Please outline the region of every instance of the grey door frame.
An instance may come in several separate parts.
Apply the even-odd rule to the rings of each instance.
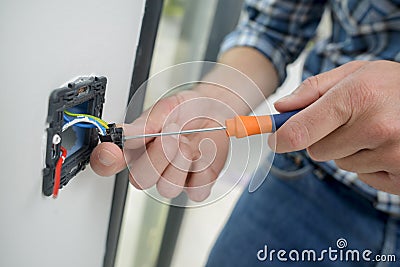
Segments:
[[[140,86],[147,80],[149,76],[155,42],[156,38],[163,5],[163,0],[148,0],[145,4],[144,12],[139,40],[134,63],[129,94],[128,105],[130,100]],[[111,210],[110,214],[109,225],[106,243],[106,249],[103,264],[104,267],[113,267],[115,262],[123,217],[129,182],[129,171],[126,169],[116,175]],[[134,110],[130,118],[126,118],[126,122],[131,121],[140,115],[142,111],[145,94],[145,89],[141,95],[135,97],[141,98],[141,104],[134,108]]]
[[[153,53],[163,6],[163,0],[148,0],[145,4],[140,36],[136,54],[127,104],[140,86],[147,80],[149,76]],[[104,267],[114,267],[123,218],[129,182],[129,171],[126,169],[116,175],[107,237],[106,244],[106,249],[103,264]],[[204,58],[205,61],[216,61],[220,45],[225,35],[231,31],[237,23],[238,17],[231,14],[238,14],[242,5],[242,0],[218,0],[210,34]],[[157,261],[157,266],[170,266],[178,237],[185,210],[184,208],[170,206],[169,210],[160,250]],[[126,118],[126,122],[130,121],[139,116],[142,111],[145,94],[145,89],[141,95],[141,104],[136,107],[130,118]]]

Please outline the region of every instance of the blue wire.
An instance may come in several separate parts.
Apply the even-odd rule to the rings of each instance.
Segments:
[[[96,126],[92,124],[84,123],[78,123],[74,125],[72,125],[82,128],[96,128]],[[97,121],[91,118],[87,117],[89,120],[93,122],[100,127],[105,134],[106,130],[104,126],[103,126]],[[67,123],[75,119],[76,118],[72,119],[64,113],[63,115],[64,119]]]
[[[77,126],[83,128],[95,128],[96,126],[92,124],[84,123],[78,123],[73,126]],[[71,118],[64,113],[64,119],[67,123],[75,119],[73,118]]]

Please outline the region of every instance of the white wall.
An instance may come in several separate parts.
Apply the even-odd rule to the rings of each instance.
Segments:
[[[57,0],[37,0],[33,1],[1,0],[0,5],[0,89],[1,146],[0,159],[0,266],[101,266],[105,250],[105,243],[108,225],[114,178],[99,178],[89,168],[77,176],[60,192],[57,201],[41,195],[42,176],[41,172],[43,155],[41,149],[47,111],[48,97],[51,91],[68,81],[80,75],[90,74],[105,75],[108,79],[104,119],[112,121],[119,121],[123,120],[143,10],[144,0],[88,0],[84,1],[78,0],[61,1]]]

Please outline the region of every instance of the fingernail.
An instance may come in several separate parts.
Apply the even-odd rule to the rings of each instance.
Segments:
[[[114,155],[110,152],[107,150],[103,149],[99,151],[98,158],[101,164],[106,166],[110,166],[114,164],[116,161],[116,156]]]
[[[274,103],[279,103],[284,102],[290,99],[295,96],[302,90],[303,86],[301,85],[295,89],[292,93],[281,98],[277,101]]]

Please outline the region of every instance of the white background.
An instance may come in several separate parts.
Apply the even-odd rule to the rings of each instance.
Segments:
[[[23,1],[2,0],[0,4],[0,79],[1,89],[0,106],[1,110],[0,199],[0,266],[102,266],[114,182],[114,178],[100,178],[88,168],[77,176],[60,192],[57,200],[45,197],[41,194],[43,160],[42,145],[49,95],[52,90],[79,76],[93,74],[106,76],[108,80],[104,118],[110,121],[122,121],[126,105],[134,59],[140,28],[144,0],[121,0],[117,1],[95,0],[80,1],[76,0],[61,1],[49,0]]]

